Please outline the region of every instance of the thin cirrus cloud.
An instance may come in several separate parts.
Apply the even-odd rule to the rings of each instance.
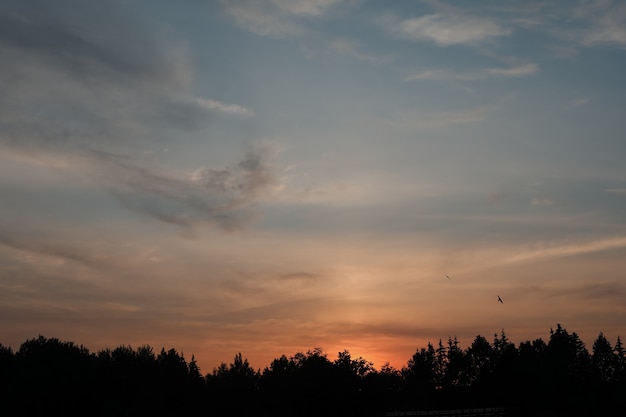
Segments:
[[[348,56],[359,61],[367,62],[375,64],[381,64],[386,62],[389,58],[382,56],[369,54],[362,51],[362,47],[358,43],[345,39],[334,39],[329,44],[329,50],[334,53],[340,55]]]
[[[587,104],[592,100],[588,98],[577,98],[570,101],[570,106],[573,107],[579,107],[583,106]]]
[[[271,0],[271,3],[279,9],[286,11],[293,15],[312,16],[319,16],[325,13],[328,9],[341,1],[342,0]]]
[[[289,36],[298,35],[304,32],[304,28],[299,24],[283,18],[273,13],[260,3],[238,2],[229,2],[223,1],[224,8],[234,19],[237,25],[258,35],[263,36],[276,37],[280,38]]]
[[[192,97],[190,101],[208,110],[217,110],[224,113],[245,116],[254,116],[255,112],[252,110],[243,106],[235,104],[227,104],[214,100],[197,97]]]
[[[531,201],[531,205],[536,206],[549,206],[554,205],[554,200],[545,198],[532,198]]]
[[[430,41],[440,46],[463,45],[473,45],[494,37],[506,36],[511,34],[512,30],[504,27],[492,20],[481,17],[451,14],[431,14],[402,20],[392,19],[390,30],[400,36],[411,40]]]
[[[405,78],[405,81],[419,81],[423,80],[444,81],[467,81],[482,80],[493,77],[503,77],[501,78],[530,76],[538,73],[538,65],[531,63],[508,68],[488,68],[472,72],[456,72],[444,69],[435,69],[425,70],[411,75]]]
[[[342,0],[297,0],[293,1],[285,0],[258,1],[248,0],[221,0],[221,4],[226,12],[233,17],[237,25],[260,36],[265,36],[279,38],[301,35],[306,33],[306,26],[302,19],[320,17]]]
[[[65,242],[58,242],[56,236],[52,236],[44,231],[33,228],[27,228],[21,227],[19,231],[14,227],[4,227],[0,231],[0,246],[18,251],[24,254],[30,254],[41,255],[51,259],[76,262],[95,269],[114,269],[106,258],[83,248],[73,246],[69,243]]]
[[[538,247],[536,249],[523,252],[504,259],[502,263],[527,262],[545,258],[563,257],[572,256],[613,249],[626,247],[626,238],[619,237],[617,238],[609,238],[569,244],[555,245],[551,246],[549,245]]]
[[[607,2],[600,2],[577,8],[579,17],[587,18],[591,18],[591,26],[582,32],[582,43],[586,46],[609,45],[616,45],[622,48],[626,48],[626,4],[619,2]]]
[[[626,3],[615,1],[597,1],[579,2],[571,7],[559,7],[556,3],[543,6],[548,7],[541,16],[537,15],[535,19],[545,27],[550,27],[549,33],[561,44],[551,46],[552,50],[556,52],[558,56],[571,58],[579,53],[578,47],[615,47],[622,48],[626,47]],[[547,16],[558,17],[568,21],[569,25],[553,26],[548,24]]]

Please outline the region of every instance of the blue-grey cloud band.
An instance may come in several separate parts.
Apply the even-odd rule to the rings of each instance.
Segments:
[[[150,25],[116,3],[98,7],[99,16],[93,9],[94,4],[64,0],[65,7],[51,6],[45,2],[24,3],[10,1],[0,13],[0,53],[7,58],[0,65],[0,83],[3,93],[0,103],[0,145],[15,153],[25,153],[35,158],[60,158],[97,179],[118,198],[124,207],[150,216],[163,222],[189,228],[201,223],[210,223],[228,231],[239,227],[251,217],[250,206],[275,181],[267,152],[260,148],[249,152],[242,160],[226,167],[200,169],[195,179],[165,173],[165,167],[148,167],[138,149],[156,143],[174,144],[178,129],[202,129],[217,112],[249,117],[254,113],[242,106],[224,104],[214,100],[197,98],[190,94],[191,74],[180,48],[173,48],[158,36],[159,28]],[[72,9],[71,14],[61,12]]]

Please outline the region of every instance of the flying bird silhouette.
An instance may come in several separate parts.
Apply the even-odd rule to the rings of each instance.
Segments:
[[[450,276],[446,274],[446,276],[448,279],[452,279],[449,277]]]
[[[503,301],[499,295],[497,295],[498,299],[499,302],[503,304]]]

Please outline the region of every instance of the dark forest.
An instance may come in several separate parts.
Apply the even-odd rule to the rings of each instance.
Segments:
[[[25,341],[16,352],[0,343],[0,415],[49,416],[139,416],[143,415],[264,416],[381,416],[393,411],[460,409],[483,407],[504,407],[511,416],[560,416],[626,415],[626,351],[619,337],[613,346],[601,332],[589,350],[578,336],[557,325],[546,342],[540,338],[514,345],[503,332],[494,335],[491,342],[479,334],[468,347],[462,349],[455,337],[419,348],[401,370],[385,365],[378,370],[364,357],[353,358],[346,349],[332,359],[320,348],[276,358],[266,368],[255,370],[239,352],[230,364],[225,363],[203,375],[192,355],[189,362],[175,349],[155,351],[148,345],[138,347],[122,346],[93,353],[81,345],[42,336]]]

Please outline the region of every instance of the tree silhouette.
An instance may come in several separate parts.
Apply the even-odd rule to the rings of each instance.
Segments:
[[[456,338],[418,349],[400,371],[385,364],[379,371],[363,357],[353,358],[348,350],[342,350],[332,362],[320,347],[289,357],[282,355],[261,372],[253,369],[241,353],[236,354],[231,364],[222,363],[203,379],[194,355],[188,364],[181,352],[163,348],[157,355],[148,344],[135,349],[125,345],[92,354],[83,346],[41,336],[25,341],[16,352],[0,344],[0,415],[48,416],[57,415],[129,416],[134,415],[299,416],[337,415],[346,416],[382,416],[389,411],[502,406],[518,410],[518,415],[588,416],[626,409],[626,353],[619,336],[614,347],[601,332],[589,352],[576,333],[569,333],[558,323],[547,344],[541,338],[520,343],[517,349],[502,330],[490,343],[479,334],[465,350],[461,349]]]
[[[305,354],[297,353],[293,358],[296,364],[296,369],[294,381],[294,387],[295,391],[294,396],[297,400],[300,415],[311,416],[323,415],[331,413],[335,410],[335,401],[333,389],[335,384],[333,368],[333,364],[328,358],[321,348],[314,348]]]
[[[616,378],[620,380],[626,379],[626,349],[624,348],[620,337],[618,335],[616,344],[614,348],[614,351],[616,363]]]
[[[518,351],[518,396],[519,394],[518,403],[523,411],[531,410],[535,408],[541,408],[547,405],[552,398],[547,393],[545,389],[546,383],[543,379],[543,370],[545,366],[545,353],[547,346],[545,342],[540,338],[533,341],[525,341],[520,343]]]
[[[244,414],[251,411],[253,406],[257,403],[257,390],[260,374],[250,367],[248,360],[243,358],[241,353],[237,353],[234,358],[233,362],[229,365],[221,362],[220,366],[214,369],[212,374],[206,376],[210,396],[213,398],[212,408],[228,415],[237,415]]]
[[[200,368],[197,364],[197,362],[193,354],[191,360],[188,366],[188,373],[190,384],[198,390],[201,390],[205,383],[204,377],[202,376]]]
[[[362,381],[363,391],[364,397],[370,400],[362,402],[367,406],[367,411],[362,412],[362,416],[373,415],[382,415],[387,411],[398,409],[401,404],[401,400],[399,396],[400,388],[403,382],[401,371],[397,370],[386,363],[381,367],[380,371],[373,370],[365,374]]]
[[[432,400],[434,396],[435,386],[435,363],[436,353],[432,343],[429,342],[426,348],[419,349],[409,360],[406,367],[402,369],[403,379],[404,379],[403,392],[407,405],[422,408],[429,408],[433,406]]]
[[[624,348],[620,337],[618,335],[614,350],[616,367],[615,378],[614,382],[611,387],[614,393],[611,397],[607,399],[607,404],[617,409],[626,410],[626,396],[622,393],[626,392],[626,351]]]
[[[14,381],[16,377],[16,367],[14,354],[11,348],[0,344],[0,397],[10,398],[14,398],[16,391]],[[10,404],[6,401],[0,401],[0,415],[9,415],[13,410],[10,409]]]
[[[264,369],[260,383],[260,387],[264,394],[262,399],[264,409],[272,410],[278,415],[288,415],[289,411],[295,408],[293,393],[292,393],[295,376],[296,365],[295,361],[288,359],[285,355],[273,360],[270,366]]]
[[[616,378],[617,368],[617,359],[613,351],[613,349],[609,341],[604,337],[603,333],[600,333],[594,343],[592,349],[592,363],[596,382],[602,383],[611,382]]]
[[[488,385],[492,370],[491,363],[492,351],[492,347],[485,337],[478,335],[469,347],[466,354],[468,360],[466,376],[467,380],[466,383],[473,386]]]
[[[28,340],[22,344],[15,357],[16,361],[15,386],[16,400],[22,412],[27,415],[79,415],[87,409],[92,401],[92,393],[89,388],[93,383],[93,359],[86,348],[76,345],[72,342],[63,342],[55,338],[49,339],[41,336]]]
[[[588,378],[591,364],[589,355],[584,345],[576,333],[570,334],[557,323],[557,329],[551,332],[550,338],[545,353],[545,365],[542,377],[546,384],[545,388],[547,393],[552,396],[561,399],[558,403],[553,404],[553,409],[557,412],[564,412],[564,410],[578,409],[582,406],[581,402],[588,390]]]
[[[463,372],[466,367],[465,360],[465,356],[463,350],[459,347],[459,343],[455,335],[454,339],[448,337],[447,346],[447,361],[442,383],[444,388],[458,390],[463,387]]]
[[[498,402],[502,405],[515,406],[520,406],[519,402],[516,397],[520,387],[519,360],[519,353],[514,344],[510,342],[503,329],[499,338],[497,334],[494,335],[492,354],[490,359],[492,374],[490,380],[490,390],[492,402]]]

